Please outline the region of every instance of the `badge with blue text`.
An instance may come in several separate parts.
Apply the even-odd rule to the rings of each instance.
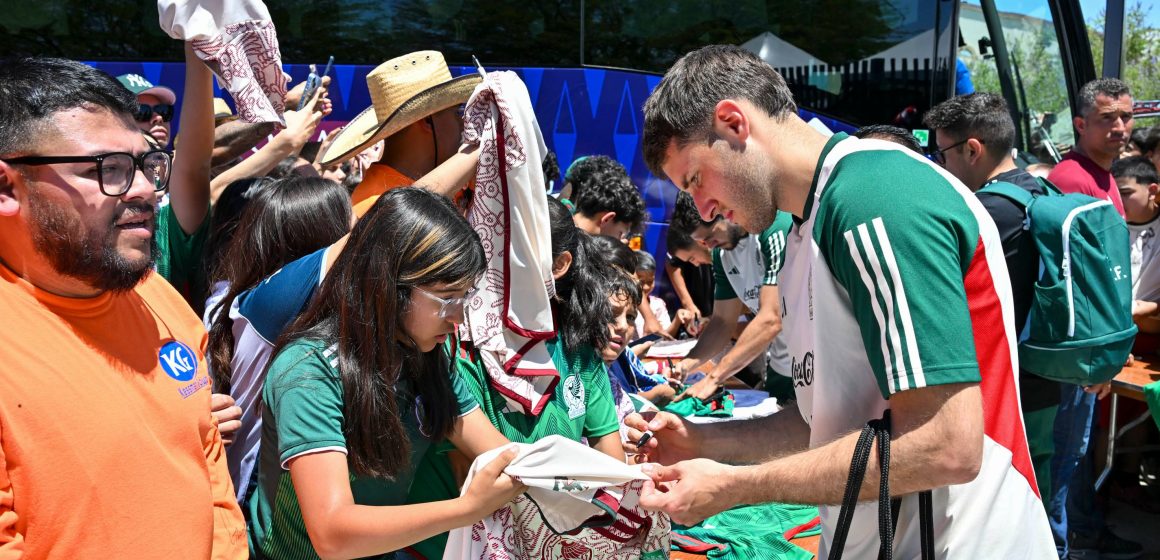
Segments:
[[[182,382],[191,381],[195,375],[198,363],[196,355],[188,345],[175,340],[171,340],[163,345],[159,352],[159,360],[162,368],[168,376],[177,381]]]

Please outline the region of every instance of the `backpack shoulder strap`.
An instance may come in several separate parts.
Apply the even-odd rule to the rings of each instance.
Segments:
[[[1048,194],[1059,195],[1063,194],[1061,190],[1055,185],[1047,179],[1042,177],[1037,177],[1038,182],[1044,189]]]
[[[1034,195],[1024,189],[1017,186],[1011,183],[1000,181],[992,181],[977,192],[981,193],[994,194],[1011,200],[1022,207],[1027,208],[1031,204],[1034,199]]]

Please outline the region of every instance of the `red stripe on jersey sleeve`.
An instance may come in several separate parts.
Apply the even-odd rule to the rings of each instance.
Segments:
[[[977,240],[976,250],[964,279],[964,286],[970,313],[976,353],[981,379],[980,386],[984,411],[985,432],[991,439],[1011,452],[1014,469],[1025,477],[1034,493],[1039,497],[1020,409],[1016,384],[1016,374],[1013,367],[1007,333],[1012,327],[1004,322],[1000,298],[995,289],[995,282],[986,258],[984,242],[981,237]]]

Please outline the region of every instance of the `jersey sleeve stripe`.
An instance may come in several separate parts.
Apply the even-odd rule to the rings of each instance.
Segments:
[[[779,231],[770,236],[768,241],[771,258],[763,283],[767,285],[773,285],[777,283],[778,274],[783,265],[783,261],[785,249],[785,238],[784,233]]]
[[[288,464],[293,460],[302,456],[327,452],[339,452],[345,454],[349,453],[348,452],[347,448],[341,445],[333,445],[309,449],[295,453],[286,458],[280,462],[280,469],[288,471],[289,469]]]
[[[888,267],[890,271],[892,282],[896,290],[899,316],[911,366],[910,370],[913,377],[914,387],[925,387],[926,383],[921,360],[915,336],[915,331],[903,282],[900,275],[896,259],[882,220],[879,216],[872,221]]]
[[[843,232],[852,260],[856,267],[869,295],[873,313],[878,323],[881,346],[881,351],[885,367],[885,371],[889,372],[893,370],[886,320],[878,301],[877,293],[875,288],[876,284],[870,276],[854,236],[854,230]],[[892,395],[899,390],[897,376],[887,375],[886,377],[888,389]],[[864,228],[864,224],[858,227]]]
[[[896,300],[892,289],[887,280],[886,275],[883,271],[881,259],[875,250],[867,223],[862,223],[857,228],[858,232],[864,248],[866,258],[873,272],[880,295],[885,305],[886,325],[893,354],[894,369],[886,369],[886,374],[895,376],[897,390],[907,390],[911,388],[909,382],[896,313]]]

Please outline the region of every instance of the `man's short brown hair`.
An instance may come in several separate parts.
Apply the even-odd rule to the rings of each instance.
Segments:
[[[725,99],[747,100],[779,120],[791,112],[796,112],[796,106],[786,82],[779,73],[753,53],[733,45],[710,45],[686,54],[671,67],[645,103],[644,117],[643,149],[647,165],[655,176],[664,177],[662,167],[668,147],[675,140],[678,146],[687,145],[691,140],[710,139],[713,114],[717,103]]]
[[[973,137],[981,141],[987,154],[998,160],[1010,154],[1015,142],[1016,130],[1004,98],[994,93],[978,92],[951,98],[937,105],[927,112],[923,119],[924,124],[931,129],[950,136],[957,142]]]
[[[1131,95],[1130,88],[1126,82],[1116,78],[1100,78],[1088,82],[1082,86],[1078,94],[1079,116],[1087,116],[1096,106],[1096,98],[1101,94],[1115,100],[1124,95]]]
[[[110,75],[85,64],[67,59],[26,57],[0,60],[0,156],[19,154],[35,148],[47,132],[43,126],[57,113],[80,107],[103,109],[129,122],[138,105],[134,95]]]

